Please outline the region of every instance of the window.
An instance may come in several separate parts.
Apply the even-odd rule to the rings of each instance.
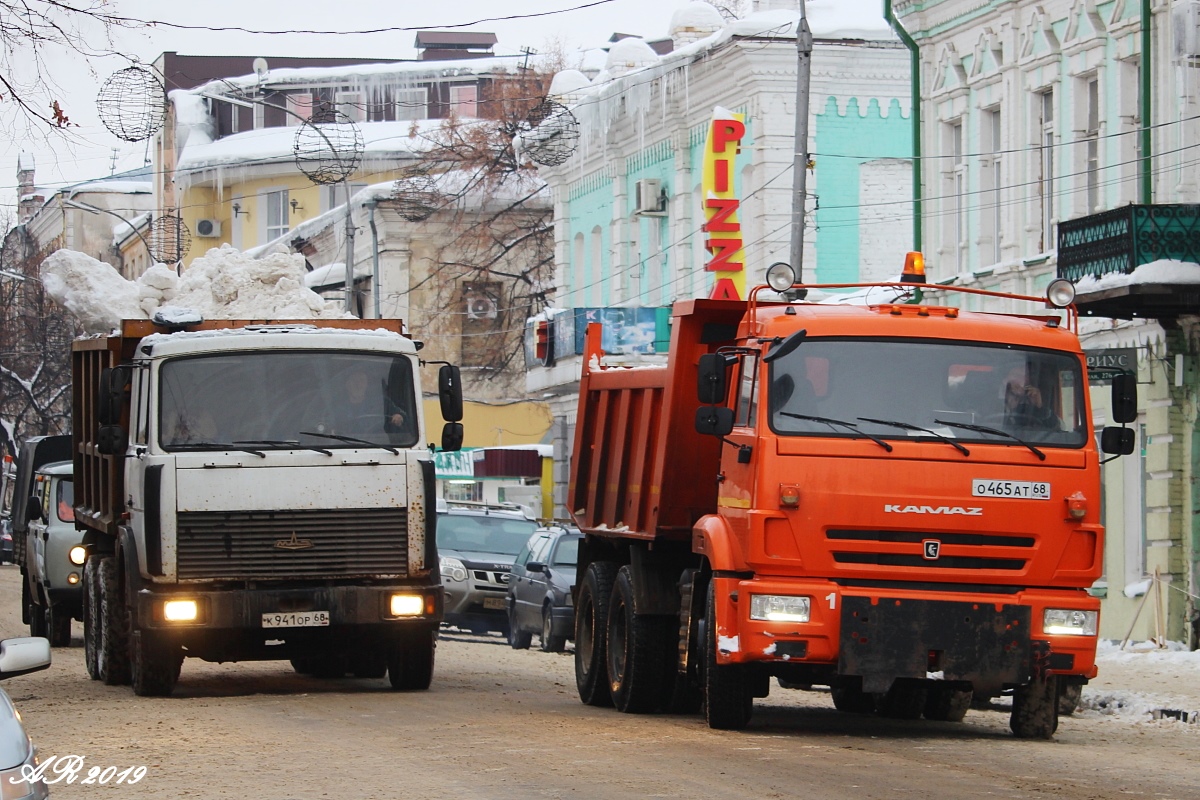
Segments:
[[[1039,227],[1039,249],[1044,252],[1053,246],[1054,195],[1054,141],[1055,137],[1054,118],[1054,94],[1052,88],[1035,95],[1036,130],[1035,131],[1038,162],[1037,177],[1037,191],[1040,214]]]
[[[752,427],[756,424],[758,359],[755,355],[747,354],[743,358],[735,425],[742,427]]]
[[[422,86],[417,88],[397,90],[396,95],[396,117],[397,121],[418,120],[428,119],[428,90]]]
[[[307,92],[295,94],[289,94],[286,101],[288,111],[286,125],[291,126],[299,126],[303,121],[311,119],[313,110],[313,96]]]
[[[462,118],[477,117],[478,87],[474,84],[450,86],[450,110],[456,116]]]
[[[963,126],[961,121],[951,126],[951,139],[954,170],[954,219],[956,248],[955,250],[957,271],[962,272],[966,267],[966,259],[968,240],[966,194],[967,190],[967,182],[966,163],[963,144]]]
[[[271,241],[287,233],[290,228],[289,221],[289,194],[287,190],[268,192],[265,198],[267,207],[266,220],[266,240]]]
[[[573,567],[577,566],[580,537],[574,536],[565,536],[559,539],[552,560],[552,566],[565,567]]]
[[[1099,94],[1098,79],[1093,76],[1086,81],[1086,118],[1083,136],[1085,165],[1084,170],[1086,177],[1086,212],[1090,214],[1100,209],[1099,154]]]
[[[366,117],[366,108],[363,93],[359,92],[337,92],[334,97],[337,110],[354,122],[363,122]]]
[[[56,512],[59,520],[63,522],[74,522],[73,497],[73,481],[70,480],[60,479],[57,484]]]
[[[342,183],[338,183],[323,187],[322,210],[325,211],[335,208],[346,202],[346,193]],[[367,183],[355,182],[349,183],[349,194],[352,197],[367,186]]]
[[[991,241],[990,259],[992,264],[1001,262],[1002,211],[1003,206],[1001,194],[1002,178],[1002,120],[1000,108],[985,110],[983,117],[982,149],[987,155],[982,163],[981,175],[985,194],[981,218],[987,236]]]

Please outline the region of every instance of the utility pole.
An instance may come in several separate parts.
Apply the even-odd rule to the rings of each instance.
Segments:
[[[344,281],[345,289],[345,309],[347,313],[354,314],[353,268],[354,254],[354,236],[355,232],[350,201],[351,197],[351,188],[347,177],[343,181],[346,209],[346,225],[345,229],[346,241],[346,257]]]
[[[809,160],[808,145],[809,98],[812,46],[812,34],[808,24],[804,0],[799,0],[801,16],[797,30],[797,46],[798,66],[795,111],[795,120],[791,254],[791,262],[796,274],[797,282],[803,282],[803,260],[807,165]]]

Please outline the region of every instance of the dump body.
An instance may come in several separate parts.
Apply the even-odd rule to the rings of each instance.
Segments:
[[[712,675],[736,675],[747,692],[765,697],[766,677],[833,686],[836,697],[866,697],[874,704],[906,690],[991,696],[1061,676],[1064,686],[1094,678],[1098,602],[1085,591],[1102,572],[1098,457],[1087,399],[1085,365],[1077,336],[1056,318],[984,314],[915,305],[754,304],[698,300],[675,305],[669,361],[663,367],[601,367],[597,330],[588,331],[568,503],[585,537],[579,570],[585,608],[605,600],[594,585],[627,570],[636,616],[655,617],[678,639],[678,680],[712,691]],[[702,408],[696,395],[702,355],[720,353],[728,366],[728,390],[719,408],[732,422],[720,437],[696,431],[716,407]],[[610,655],[606,666],[618,708],[628,699],[614,670],[629,659]],[[579,674],[583,693],[595,636],[579,630],[585,644]],[[799,331],[797,348],[780,347]],[[736,720],[741,700],[727,701]]]
[[[298,670],[380,676],[390,667],[396,687],[425,688],[432,668],[433,637],[442,612],[433,518],[434,472],[424,442],[416,348],[398,320],[306,320],[293,322],[211,321],[172,331],[141,321],[125,321],[119,335],[78,340],[73,346],[75,523],[86,534],[85,633],[102,652],[100,632],[116,637],[126,623],[131,632],[128,665],[115,653],[102,653],[88,667],[110,682],[132,681],[139,695],[170,692],[183,653],[214,661],[290,658]],[[106,593],[120,594],[131,619],[104,619],[95,606]]]

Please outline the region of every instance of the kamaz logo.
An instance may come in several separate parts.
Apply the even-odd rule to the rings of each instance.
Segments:
[[[885,504],[884,509],[885,513],[912,514],[947,515],[982,516],[984,510],[980,507],[961,507],[918,505]]]
[[[938,540],[928,539],[922,541],[923,558],[927,560],[937,560],[940,555],[941,542]]]

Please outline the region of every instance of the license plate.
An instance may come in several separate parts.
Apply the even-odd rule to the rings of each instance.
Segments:
[[[262,628],[307,627],[326,626],[330,625],[329,611],[309,611],[311,612],[267,613],[262,614]]]
[[[985,497],[1042,500],[1049,500],[1051,496],[1051,484],[1047,482],[1002,481],[977,479],[973,481],[972,495],[978,497]]]
[[[503,610],[505,607],[505,599],[501,597],[489,597],[483,599],[483,607],[486,609],[496,609]]]

